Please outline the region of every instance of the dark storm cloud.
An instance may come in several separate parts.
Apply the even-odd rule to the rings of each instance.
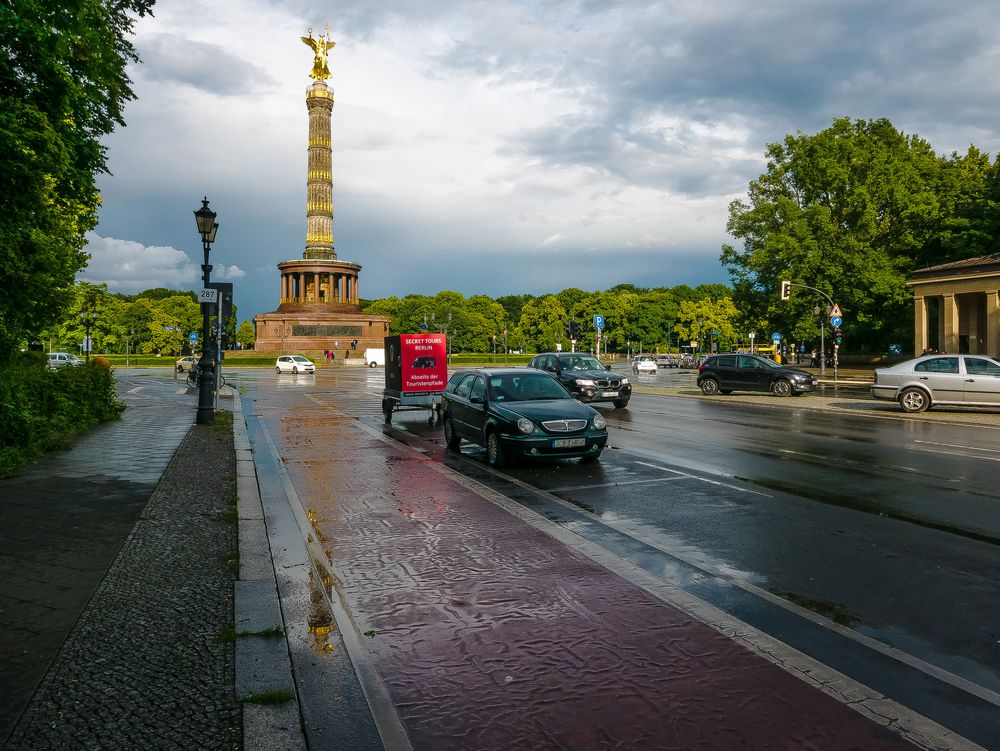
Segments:
[[[143,64],[138,70],[138,74],[149,80],[161,83],[174,83],[188,85],[213,95],[240,95],[248,93],[261,86],[272,86],[275,82],[266,71],[243,58],[232,54],[220,46],[195,41],[172,34],[159,33],[146,36],[141,41],[139,51]]]
[[[684,124],[724,125],[741,130],[743,142],[729,144],[762,156],[766,144],[798,131],[814,132],[828,126],[835,117],[890,118],[899,129],[929,138],[944,152],[967,143],[969,137],[992,130],[1000,93],[988,71],[995,69],[998,22],[986,1],[945,7],[938,2],[865,2],[596,3],[538,3],[550,39],[543,45],[514,23],[470,40],[456,39],[451,49],[433,61],[438,75],[467,75],[502,82],[529,81],[558,95],[578,92],[581,112],[515,135],[501,152],[524,155],[550,167],[582,166],[595,170],[595,179],[606,177],[702,196],[741,190],[760,170],[760,161],[738,158],[708,173],[698,159],[705,154],[706,135]],[[989,150],[1000,148],[995,136],[979,146]],[[670,127],[656,124],[658,118],[670,119]]]

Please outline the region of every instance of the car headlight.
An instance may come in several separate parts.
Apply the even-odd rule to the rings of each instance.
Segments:
[[[601,415],[596,415],[593,419],[592,424],[595,429],[601,430],[605,428],[607,424],[605,418]]]
[[[526,418],[522,417],[517,420],[517,426],[520,431],[525,434],[529,434],[535,431],[535,426],[533,422]]]
[[[586,386],[593,387],[596,385],[594,381],[589,379],[577,379],[575,383],[579,386]]]
[[[628,379],[623,377],[620,382],[623,385],[629,385],[629,381]]]

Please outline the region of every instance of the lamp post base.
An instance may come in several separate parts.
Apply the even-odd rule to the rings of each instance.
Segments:
[[[210,362],[199,363],[199,399],[196,420],[196,424],[214,424],[214,368]]]

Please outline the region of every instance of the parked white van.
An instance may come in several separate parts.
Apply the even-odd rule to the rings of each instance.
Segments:
[[[365,363],[368,367],[373,368],[380,366],[385,366],[385,352],[384,348],[367,348],[364,353]]]

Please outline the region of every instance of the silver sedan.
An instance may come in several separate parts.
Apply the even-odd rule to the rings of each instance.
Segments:
[[[874,382],[871,387],[872,396],[877,399],[897,401],[905,412],[919,413],[935,405],[1000,407],[1000,361],[983,355],[958,355],[942,354],[922,356],[887,368],[876,369]]]

